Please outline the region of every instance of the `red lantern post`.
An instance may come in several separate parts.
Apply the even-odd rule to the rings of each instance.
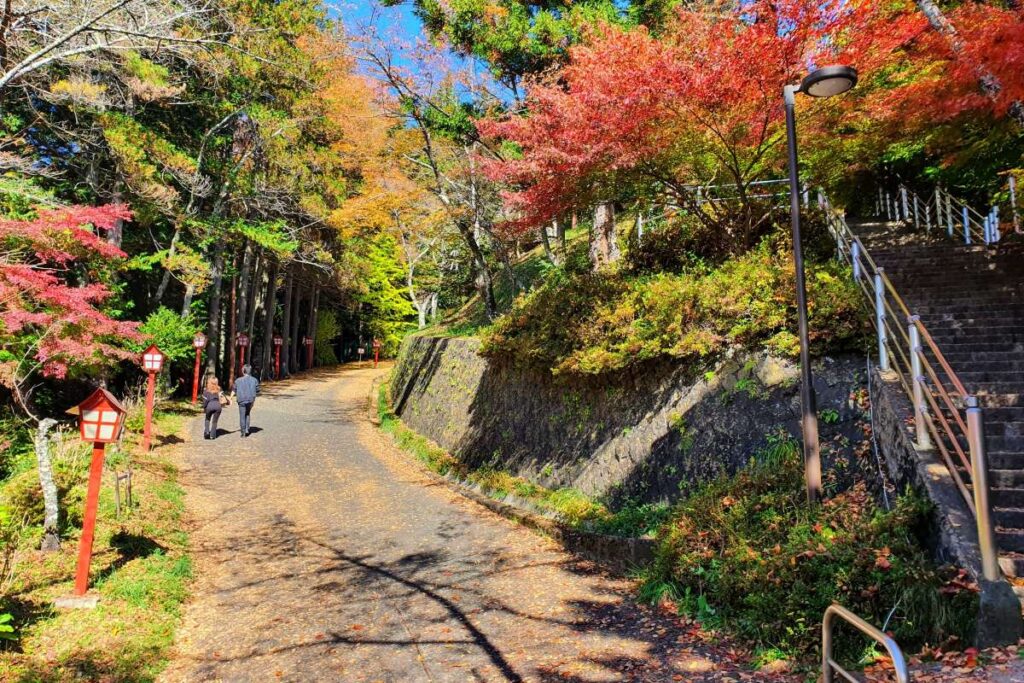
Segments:
[[[125,411],[116,398],[104,389],[99,388],[78,406],[81,439],[93,443],[93,449],[82,534],[80,544],[74,592],[76,596],[84,596],[88,588],[88,579],[94,535],[99,493],[101,484],[106,443],[115,442],[119,437],[124,423]]]
[[[313,352],[314,338],[306,336],[303,339],[303,343],[306,348],[306,368],[307,370],[312,368],[313,360]]]
[[[206,336],[201,332],[197,332],[193,339],[193,345],[195,349],[195,360],[193,384],[192,399],[192,404],[196,403],[200,378],[200,364],[202,351],[205,347],[207,342]]]
[[[239,333],[237,336],[237,344],[240,350],[240,368],[246,364],[246,350],[250,342],[249,336],[244,333]]]
[[[148,374],[145,419],[142,447],[146,451],[150,450],[152,417],[154,405],[155,385],[155,376],[162,368],[165,356],[154,344],[143,352],[142,360],[144,369]]]
[[[383,343],[378,339],[374,339],[373,343],[374,355],[374,367],[377,368],[379,360],[379,353]]]
[[[281,361],[280,359],[281,349],[283,342],[283,338],[279,335],[273,335],[273,344],[275,348],[275,379],[280,380],[281,376]]]

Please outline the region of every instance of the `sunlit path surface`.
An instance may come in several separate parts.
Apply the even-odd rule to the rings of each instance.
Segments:
[[[574,562],[551,542],[490,513],[430,480],[366,420],[366,399],[375,370],[331,371],[267,388],[252,413],[253,436],[241,439],[233,406],[225,411],[219,440],[204,441],[197,425],[193,452],[185,474],[189,495],[198,582],[178,642],[179,655],[164,676],[167,681],[622,681],[741,680],[727,647],[708,645],[681,622],[634,605],[630,585]]]

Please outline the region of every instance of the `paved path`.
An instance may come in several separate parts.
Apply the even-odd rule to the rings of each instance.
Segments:
[[[199,425],[185,471],[198,581],[178,639],[178,655],[164,676],[167,681],[579,681],[674,681],[741,680],[724,645],[709,645],[697,629],[633,604],[629,582],[611,578],[573,560],[551,542],[497,516],[433,482],[366,419],[366,400],[374,369],[326,371],[267,388],[252,411],[253,436],[244,440],[234,430],[212,442],[202,440]],[[221,421],[222,431],[238,429],[233,405]]]

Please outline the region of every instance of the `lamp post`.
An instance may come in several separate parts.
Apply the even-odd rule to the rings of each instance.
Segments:
[[[193,383],[192,398],[192,404],[196,404],[199,383],[200,379],[200,364],[202,351],[205,347],[207,342],[206,336],[201,332],[197,332],[193,338],[193,346],[195,349],[195,359]]]
[[[250,343],[250,337],[245,333],[239,333],[236,339],[240,352],[240,361],[239,368],[243,367],[246,363],[246,350]]]
[[[791,213],[800,345],[802,424],[806,488],[809,502],[816,502],[821,497],[822,482],[819,437],[815,394],[813,390],[808,337],[808,318],[804,266],[800,230],[800,196],[795,115],[795,97],[798,92],[813,97],[828,97],[845,93],[857,84],[857,70],[847,66],[829,66],[818,69],[806,76],[798,86],[785,85],[784,92],[791,204]]]
[[[119,438],[124,424],[125,410],[114,396],[104,389],[99,388],[78,406],[80,432],[82,440],[93,444],[93,448],[82,533],[79,550],[74,593],[77,596],[84,596],[88,587],[88,579],[94,535],[99,493],[101,484],[106,444],[114,442]]]
[[[379,360],[379,354],[382,344],[379,339],[373,339],[374,359],[374,368],[377,368]]]
[[[147,384],[146,407],[142,448],[146,451],[150,450],[152,417],[154,405],[155,383],[155,376],[162,368],[165,357],[155,344],[145,350],[142,355],[143,367],[148,376]]]
[[[281,338],[281,335],[273,335],[273,377],[276,381],[281,379],[281,345],[285,343],[285,340]]]

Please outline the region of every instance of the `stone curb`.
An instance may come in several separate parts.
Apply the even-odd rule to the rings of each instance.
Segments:
[[[584,559],[592,561],[618,573],[624,574],[651,564],[655,558],[656,540],[647,538],[613,536],[576,529],[540,513],[523,507],[529,503],[510,495],[500,501],[451,475],[440,475],[422,466],[421,471],[434,481],[445,486],[466,498],[506,518],[554,539],[568,551]],[[368,399],[368,417],[371,423],[380,427],[381,422],[378,416],[377,399],[383,378],[374,379]],[[510,500],[519,501],[514,505]]]

